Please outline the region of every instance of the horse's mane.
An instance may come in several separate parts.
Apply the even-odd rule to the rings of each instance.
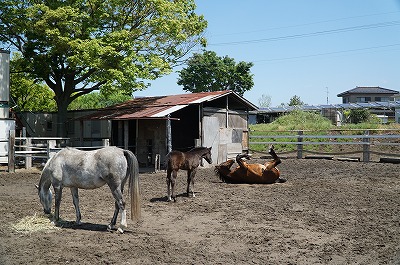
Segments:
[[[195,147],[191,149],[190,148],[189,152],[193,152],[200,151],[207,149],[207,147]]]

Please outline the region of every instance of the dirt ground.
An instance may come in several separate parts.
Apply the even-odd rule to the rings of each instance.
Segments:
[[[166,201],[165,172],[141,174],[142,206],[142,220],[138,223],[128,220],[129,227],[124,234],[106,231],[106,226],[111,218],[114,204],[107,186],[96,190],[79,190],[83,225],[79,226],[70,224],[60,229],[23,234],[12,229],[12,225],[20,221],[23,217],[43,214],[35,188],[40,176],[39,171],[20,170],[12,174],[2,171],[0,175],[0,264],[187,264],[400,264],[400,164],[369,163],[310,159],[284,159],[279,167],[287,183],[268,185],[237,185],[222,183],[211,168],[200,168],[196,178],[196,198],[184,197],[185,183],[184,171],[179,174],[177,187],[179,196],[176,203]],[[68,221],[75,221],[75,215],[70,192],[65,190],[61,207],[61,218]]]

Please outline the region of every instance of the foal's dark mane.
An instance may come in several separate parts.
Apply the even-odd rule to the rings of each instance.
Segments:
[[[195,147],[191,149],[187,152],[195,152],[202,151],[208,149],[207,147]]]

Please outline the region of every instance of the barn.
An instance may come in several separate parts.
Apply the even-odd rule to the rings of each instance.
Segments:
[[[155,163],[157,157],[161,158],[159,162],[163,163],[165,156],[170,150],[186,151],[196,146],[212,147],[212,158],[215,163],[219,163],[242,152],[248,148],[248,120],[249,112],[257,109],[257,107],[233,91],[223,91],[192,93],[164,96],[136,98],[120,104],[98,110],[91,114],[79,118],[82,130],[76,127],[74,131],[82,131],[82,136],[88,134],[87,130],[93,131],[94,127],[103,127],[100,125],[96,125],[96,121],[107,121],[109,128],[101,131],[109,132],[110,144],[132,150],[137,156],[140,163],[150,165]],[[91,126],[87,126],[89,122]]]

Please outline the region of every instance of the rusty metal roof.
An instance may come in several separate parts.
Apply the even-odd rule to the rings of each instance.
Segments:
[[[234,99],[244,105],[247,109],[252,110],[258,109],[253,104],[229,89],[224,91],[205,92],[197,93],[191,93],[175,95],[137,98],[116,105],[101,109],[90,115],[80,118],[86,120],[104,119],[111,120],[145,119],[160,119],[167,118],[169,114],[193,104],[199,104],[205,102],[214,100],[225,96],[234,97]]]

